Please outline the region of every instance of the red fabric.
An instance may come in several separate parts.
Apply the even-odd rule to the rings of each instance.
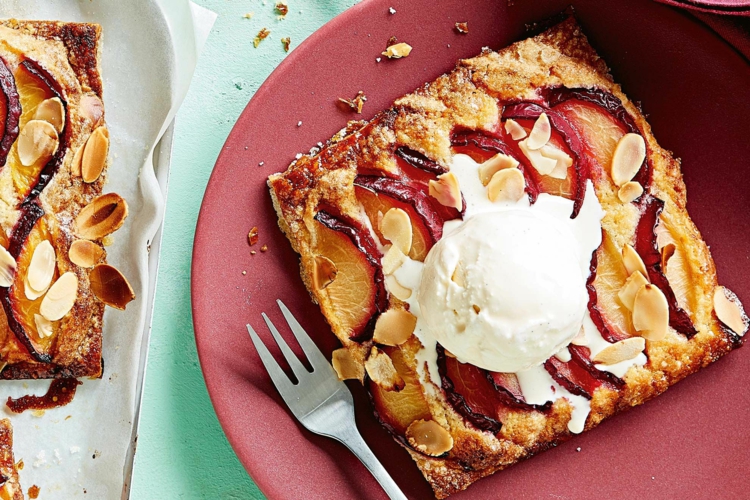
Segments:
[[[659,2],[681,8],[689,9],[698,12],[722,15],[739,16],[750,17],[750,1],[746,0],[656,0]]]

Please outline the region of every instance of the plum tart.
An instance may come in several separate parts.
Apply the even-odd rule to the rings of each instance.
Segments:
[[[464,489],[471,483],[598,425],[603,419],[657,396],[673,384],[741,345],[749,321],[736,295],[719,285],[709,250],[689,216],[679,161],[658,145],[641,111],[622,92],[572,17],[550,29],[497,52],[487,50],[396,102],[369,122],[352,122],[322,148],[301,156],[284,171],[268,180],[280,227],[300,256],[302,279],[344,347],[333,352],[332,364],[342,379],[358,379],[368,388],[377,418],[413,458],[439,499]]]
[[[102,372],[102,318],[105,304],[122,309],[134,297],[131,287],[117,270],[106,264],[105,244],[124,221],[129,211],[125,200],[115,193],[102,194],[108,162],[109,134],[104,118],[100,69],[101,30],[98,25],[59,22],[0,20],[0,304],[0,379],[78,377],[100,377]]]
[[[18,469],[14,460],[13,449],[13,431],[11,423],[9,419],[2,419],[0,422],[0,499],[5,500],[23,500],[24,496],[19,482]]]

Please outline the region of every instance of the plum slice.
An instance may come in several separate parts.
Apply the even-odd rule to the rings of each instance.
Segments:
[[[435,205],[440,205],[435,200],[434,204],[430,196],[420,187],[397,180],[385,177],[360,175],[355,178],[354,184],[379,194],[385,195],[402,203],[410,205],[426,227],[433,242],[437,241],[442,237],[443,225],[446,220],[459,218],[460,214],[457,210],[444,207],[449,215],[446,219],[446,213],[439,212]]]
[[[437,176],[445,173],[449,170],[424,155],[407,147],[397,147],[395,152],[396,156],[400,158],[410,165],[414,167]]]
[[[37,332],[34,314],[38,314],[42,298],[33,301],[27,300],[24,289],[24,281],[33,251],[42,240],[49,238],[50,231],[46,222],[43,218],[44,212],[42,208],[35,203],[24,203],[21,207],[21,215],[12,232],[8,250],[17,262],[17,272],[12,286],[8,288],[0,288],[0,300],[4,309],[9,327],[19,341],[29,352],[32,357],[40,362],[49,363],[52,359],[51,350],[55,336],[41,338]]]
[[[635,251],[639,254],[645,265],[651,282],[663,292],[669,305],[669,325],[678,332],[690,338],[697,333],[692,321],[687,312],[679,306],[675,295],[661,267],[661,255],[658,248],[656,227],[659,221],[659,217],[664,207],[664,201],[650,195],[645,195],[642,204],[642,214],[636,229]]]
[[[428,404],[424,396],[416,371],[409,367],[404,358],[404,354],[401,347],[391,347],[386,346],[381,347],[391,359],[396,370],[405,382],[404,388],[398,392],[385,390],[371,380],[368,381],[369,394],[373,405],[375,416],[398,441],[408,446],[405,437],[406,430],[412,422],[419,419],[428,420],[432,418]]]
[[[518,168],[523,173],[526,183],[526,191],[532,205],[537,199],[539,192],[537,180],[533,174],[533,167],[530,166],[523,155],[516,150],[518,148],[512,148],[500,138],[494,137],[481,132],[468,130],[453,132],[451,139],[451,144],[456,152],[467,154],[480,163],[487,160],[496,154],[501,153],[514,158],[519,162]]]
[[[67,111],[67,103],[63,95],[61,87],[43,67],[31,59],[24,59],[15,71],[15,78],[22,110],[20,118],[20,128],[33,119],[39,104],[45,100],[55,97],[59,98]],[[12,159],[14,185],[23,198],[33,199],[39,195],[62,165],[67,148],[68,134],[69,127],[67,125],[69,117],[67,112],[62,131],[59,135],[59,143],[56,153],[46,163],[41,159],[31,166],[22,166],[15,147],[10,154]]]
[[[384,194],[380,194],[364,187],[355,184],[355,195],[361,204],[370,220],[373,230],[382,243],[386,241],[380,231],[378,222],[390,209],[397,208],[406,211],[410,218],[412,229],[412,245],[408,255],[412,260],[423,261],[435,242],[427,227],[412,205],[408,203],[402,202]]]
[[[628,277],[628,273],[622,261],[621,253],[617,249],[608,234],[603,230],[602,245],[593,253],[590,269],[590,273],[586,285],[589,296],[588,308],[590,316],[603,338],[611,343],[630,337],[634,331],[630,312],[620,301],[618,295]]]
[[[589,177],[590,166],[588,157],[585,153],[583,142],[575,129],[562,114],[533,102],[521,102],[505,106],[502,115],[502,119],[529,120],[536,120],[542,113],[546,113],[553,128],[561,137],[567,146],[568,152],[573,160],[572,170],[574,174],[565,179],[569,184],[566,188],[574,202],[571,218],[576,218],[583,204],[586,186],[586,181]],[[546,178],[548,183],[554,180]],[[539,187],[543,191],[542,186]]]
[[[586,347],[581,346],[569,345],[568,349],[572,360],[565,362],[553,356],[544,363],[544,367],[548,372],[558,383],[572,394],[582,396],[588,399],[592,398],[595,390],[603,384],[607,384],[618,388],[624,385],[623,380],[608,372],[599,370],[590,359],[590,350]]]
[[[0,57],[0,170],[4,166],[11,148],[19,134],[19,122],[22,110],[14,76],[8,67],[4,59]]]
[[[315,227],[314,250],[317,254],[329,258],[335,265],[338,272],[336,279],[320,292],[329,295],[335,314],[340,323],[347,331],[351,339],[358,342],[369,340],[372,336],[375,323],[380,314],[387,309],[388,301],[380,259],[381,255],[368,231],[357,222],[344,217],[336,216],[322,209],[314,217],[320,224]]]

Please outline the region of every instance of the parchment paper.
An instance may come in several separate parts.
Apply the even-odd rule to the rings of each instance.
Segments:
[[[19,477],[25,492],[32,484],[41,487],[40,498],[78,498],[115,499],[125,496],[130,453],[144,367],[142,346],[146,317],[154,300],[148,294],[150,280],[156,279],[148,273],[149,245],[163,218],[164,196],[155,177],[152,159],[154,148],[172,120],[187,91],[199,53],[215,18],[214,14],[185,0],[0,0],[0,18],[96,22],[103,26],[102,66],[105,112],[111,139],[109,177],[105,192],[115,191],[127,199],[131,215],[115,236],[115,243],[108,248],[108,260],[127,276],[138,297],[123,311],[109,309],[105,312],[103,345],[104,373],[101,380],[84,380],[72,404],[37,415],[29,411],[15,416],[4,405],[5,398],[46,392],[49,381],[13,381],[0,383],[0,416],[8,415],[13,423],[15,458],[25,463]]]

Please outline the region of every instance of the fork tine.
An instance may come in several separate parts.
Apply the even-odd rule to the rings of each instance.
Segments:
[[[306,355],[314,371],[319,370],[326,367],[332,371],[331,365],[306,332],[281,300],[276,300],[288,324]]]
[[[274,384],[284,400],[286,401],[291,397],[295,397],[292,393],[294,387],[288,377],[279,366],[263,342],[251,326],[247,324],[247,328],[254,345],[259,355],[261,360],[270,376]]]
[[[281,336],[278,330],[265,313],[261,313],[266,324],[271,332],[283,355],[292,369],[298,380],[301,380],[304,375],[308,375],[310,373],[304,366],[290,348],[286,342]]]

